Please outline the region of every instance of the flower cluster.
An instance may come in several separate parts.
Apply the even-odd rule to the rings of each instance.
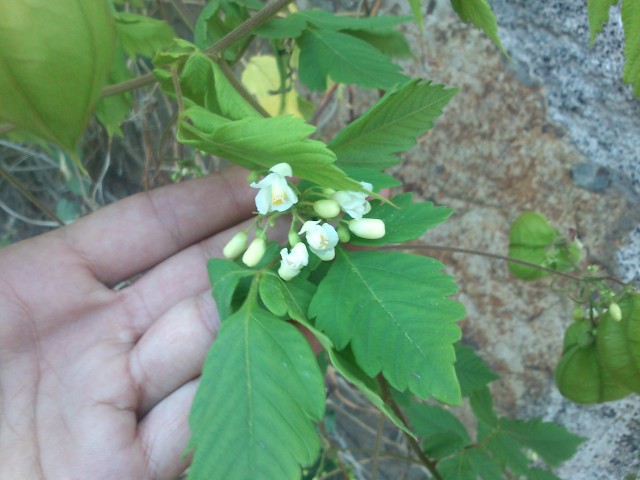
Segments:
[[[309,263],[309,250],[323,261],[332,261],[335,257],[335,248],[339,241],[348,242],[352,233],[362,238],[373,239],[382,238],[385,234],[385,224],[381,219],[363,218],[372,208],[367,198],[374,188],[370,183],[360,182],[364,191],[336,191],[332,189],[323,189],[321,195],[314,191],[309,197],[313,200],[300,202],[294,186],[286,179],[294,174],[291,167],[288,163],[280,163],[271,167],[268,174],[261,181],[249,183],[251,187],[259,190],[255,198],[255,202],[260,218],[269,217],[268,226],[274,223],[270,218],[292,209],[293,219],[288,239],[292,249],[282,248],[280,252],[281,260],[278,274],[285,281],[291,280],[301,272]],[[266,230],[256,229],[256,238],[248,245],[248,232],[238,232],[223,249],[224,256],[230,259],[238,258],[242,253],[242,262],[249,267],[255,267],[261,261],[266,251]],[[342,218],[335,222],[338,228],[325,220],[336,219],[342,212],[352,218]],[[302,242],[300,235],[305,236],[306,244]],[[307,193],[303,192],[303,200],[307,198]],[[295,224],[301,225],[300,229],[295,228]]]

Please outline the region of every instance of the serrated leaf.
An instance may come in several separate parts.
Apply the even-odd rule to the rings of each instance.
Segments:
[[[470,21],[478,28],[484,31],[487,36],[499,47],[503,54],[508,56],[502,44],[498,34],[498,27],[496,18],[487,0],[451,0],[451,5],[462,21],[466,23]]]
[[[390,16],[384,15],[364,17],[358,17],[342,15],[337,15],[324,10],[317,10],[307,10],[294,13],[292,16],[297,16],[303,18],[308,24],[312,24],[319,29],[339,31],[342,30],[352,30],[365,31],[377,33],[392,31],[397,25],[411,21],[413,17],[407,16]]]
[[[396,427],[414,437],[412,432],[384,401],[380,395],[380,389],[375,380],[365,374],[365,373],[357,364],[350,349],[347,348],[339,352],[333,349],[327,349],[332,364],[336,369],[344,378],[358,389],[375,407],[387,416],[387,417]]]
[[[246,305],[222,324],[217,338],[206,360],[199,388],[194,400],[189,421],[192,434],[190,446],[195,451],[189,473],[189,480],[207,479],[246,480],[300,479],[300,467],[311,464],[319,453],[320,443],[312,422],[320,420],[324,412],[324,382],[312,351],[303,335],[293,326],[256,307]]]
[[[625,43],[624,52],[626,61],[623,72],[623,80],[633,86],[633,92],[636,97],[640,97],[640,3],[636,0],[623,0],[622,7],[622,18],[625,36]]]
[[[389,188],[401,185],[403,184],[394,177],[385,173],[371,169],[359,167],[343,167],[342,168],[348,176],[360,182],[366,182],[373,185],[373,191],[377,192],[385,188]]]
[[[6,122],[69,151],[75,155],[77,146],[108,77],[115,44],[115,32],[114,23],[106,0],[98,0],[80,3],[75,0],[58,0],[54,2],[38,1],[0,1],[0,118],[0,122]]]
[[[401,161],[395,154],[410,150],[416,143],[416,139],[431,128],[436,118],[441,115],[443,109],[457,91],[456,89],[445,89],[443,85],[433,85],[429,82],[411,80],[396,91],[388,93],[366,113],[341,131],[329,144],[329,148],[336,153],[339,165],[345,166],[360,167],[382,170]]]
[[[449,217],[453,211],[446,207],[438,207],[429,202],[413,203],[411,193],[405,193],[392,198],[391,203],[378,201],[373,201],[371,210],[365,217],[379,219],[384,221],[386,229],[385,237],[373,240],[360,238],[352,234],[350,242],[355,245],[377,246],[395,243],[401,243],[417,239],[429,229],[441,223]]]
[[[316,318],[316,326],[327,334],[339,350],[350,343],[359,366],[372,378],[381,372],[393,387],[401,391],[408,388],[421,398],[432,396],[446,403],[459,404],[461,400],[459,387],[453,365],[455,356],[452,344],[460,338],[460,329],[454,322],[465,315],[462,305],[447,298],[458,290],[451,278],[441,272],[442,264],[430,258],[393,252],[389,253],[363,251],[350,253],[340,249],[334,263],[320,284],[310,306],[309,315]]]
[[[209,259],[207,267],[210,283],[212,287],[212,293],[216,301],[220,320],[223,321],[232,314],[232,302],[234,293],[239,283],[242,279],[253,275],[254,271],[228,260],[218,259]]]
[[[128,55],[132,57],[139,55],[145,56],[151,58],[159,51],[170,45],[176,35],[173,29],[165,21],[127,12],[117,12],[114,16],[116,23],[117,35]]]
[[[374,47],[364,41],[338,31],[308,29],[296,40],[300,49],[299,66],[299,79],[313,91],[327,89],[327,77],[331,77],[332,81],[349,84],[356,84],[365,88],[377,88],[388,89],[399,83],[404,83],[408,78],[400,73],[401,68],[390,62],[388,58]]]
[[[455,368],[463,396],[468,397],[473,392],[484,387],[489,383],[499,378],[483,361],[471,348],[458,344],[455,345],[456,359]]]
[[[561,426],[552,422],[544,422],[539,419],[535,419],[526,421],[514,419],[500,418],[500,428],[512,441],[516,441],[520,444],[534,451],[550,466],[556,466],[572,457],[585,439],[571,433]]]
[[[412,55],[411,48],[405,37],[401,32],[391,31],[382,33],[357,30],[345,30],[344,32],[366,42],[377,49],[386,56],[392,58],[410,58]]]
[[[473,391],[469,398],[471,407],[474,414],[479,420],[492,427],[498,425],[498,419],[493,409],[493,399],[490,390],[486,387],[484,387]]]
[[[283,316],[288,315],[290,318],[299,322],[308,322],[307,313],[311,300],[316,290],[316,286],[308,281],[296,279],[286,282],[277,275],[273,273],[267,273],[261,278],[259,286],[260,297],[270,311],[277,316]]]
[[[592,47],[597,37],[605,24],[609,23],[609,11],[612,6],[618,3],[618,0],[587,0],[587,5],[590,35],[590,43]]]
[[[494,480],[504,478],[500,469],[484,450],[477,448],[470,448],[457,455],[442,461],[438,466],[438,470],[444,480],[478,480],[478,478],[485,480]]]
[[[198,107],[193,107],[184,111],[177,137],[180,142],[224,158],[252,170],[267,170],[275,164],[285,162],[290,164],[295,175],[326,187],[358,191],[362,188],[360,184],[346,176],[344,172],[334,165],[335,155],[321,142],[306,138],[316,129],[300,119],[288,116],[269,118],[247,118],[236,121],[230,121]]]
[[[414,403],[405,411],[416,434],[423,438],[423,447],[425,452],[430,458],[440,459],[450,455],[464,448],[472,443],[466,429],[458,419],[450,412],[440,407],[421,403]]]

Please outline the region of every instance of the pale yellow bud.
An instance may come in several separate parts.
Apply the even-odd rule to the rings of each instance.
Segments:
[[[351,220],[349,223],[349,230],[356,235],[362,238],[369,239],[378,239],[384,237],[385,233],[385,225],[383,221],[379,219],[363,218],[359,220]]]
[[[299,235],[295,231],[291,231],[288,235],[288,240],[289,244],[293,247],[302,241]]]
[[[341,210],[338,202],[334,200],[328,199],[323,199],[315,202],[313,206],[314,210],[320,218],[329,219],[334,218],[339,215]]]
[[[618,322],[622,320],[622,313],[620,308],[618,304],[614,302],[612,302],[609,306],[609,313],[611,317],[614,321]]]
[[[247,246],[248,240],[247,234],[244,232],[237,232],[225,246],[223,249],[223,254],[226,258],[230,259],[234,259],[244,252]]]
[[[266,241],[262,238],[257,238],[252,241],[242,258],[242,262],[249,267],[253,267],[258,264],[263,257],[265,253],[266,249]]]

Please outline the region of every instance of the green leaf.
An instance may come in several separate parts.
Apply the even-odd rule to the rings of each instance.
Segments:
[[[496,18],[487,0],[451,0],[451,5],[463,22],[467,23],[470,21],[478,28],[484,31],[487,36],[499,47],[503,54],[508,55],[505,50],[498,35],[498,27]]]
[[[332,30],[336,31],[345,30],[355,30],[372,32],[377,33],[385,33],[393,30],[395,26],[411,21],[413,17],[407,16],[388,16],[384,15],[365,17],[358,17],[342,15],[336,15],[325,10],[316,10],[298,11],[291,16],[297,16],[302,18],[309,24],[311,24],[321,30]]]
[[[234,293],[241,279],[254,275],[254,271],[228,260],[218,259],[209,259],[207,268],[213,295],[215,299],[221,321],[223,321],[232,314],[232,302]]]
[[[587,0],[588,17],[590,33],[590,43],[592,47],[597,37],[605,24],[609,23],[609,11],[612,6],[617,4],[619,0]]]
[[[623,72],[623,80],[633,86],[633,92],[636,97],[640,97],[640,3],[636,0],[623,0],[622,7],[622,18],[625,35],[625,43],[624,52],[626,59],[625,66]]]
[[[549,225],[548,220],[542,214],[530,211],[522,214],[515,220],[511,227],[509,237],[509,257],[514,258],[545,267],[562,271],[571,269],[580,259],[581,249],[575,241],[570,243],[562,237],[558,231]],[[508,264],[511,273],[522,280],[535,280],[548,276],[548,272],[526,266],[513,263]]]
[[[405,193],[392,198],[391,202],[373,201],[371,210],[365,217],[380,219],[384,221],[386,228],[386,233],[384,237],[373,240],[360,238],[355,235],[351,236],[350,244],[358,245],[376,246],[394,243],[401,243],[417,239],[429,229],[441,223],[449,217],[453,211],[445,207],[436,207],[430,202],[413,203],[411,193]]]
[[[484,387],[489,383],[499,378],[482,360],[471,348],[459,344],[455,344],[456,360],[455,367],[457,376],[461,389],[462,395],[466,397],[470,396],[474,391]]]
[[[289,38],[294,39],[300,36],[307,28],[307,21],[301,15],[291,14],[286,17],[274,20],[262,26],[254,32],[259,36],[271,39],[284,39]]]
[[[153,57],[158,51],[163,49],[170,45],[176,35],[172,28],[164,21],[144,16],[126,12],[119,12],[115,14],[117,34],[125,50],[129,56],[134,57],[138,55],[149,57]]]
[[[131,111],[132,105],[132,96],[130,92],[124,92],[119,94],[101,98],[96,105],[95,113],[99,121],[106,129],[109,136],[116,136],[123,137],[123,133],[120,127],[121,124]],[[109,85],[125,81],[131,78],[132,74],[127,67],[125,58],[123,48],[118,44],[114,53],[114,58],[108,80]]]
[[[249,18],[248,6],[254,2],[248,2],[229,0],[211,0],[202,10],[196,22],[194,29],[194,42],[198,48],[204,50],[208,48],[232,31]],[[224,58],[234,64],[238,56],[243,53],[246,46],[251,40],[250,36],[237,42],[224,52]]]
[[[493,409],[493,400],[489,388],[485,387],[473,391],[469,398],[471,407],[474,414],[479,420],[490,426],[496,426],[498,423],[498,419]]]
[[[377,49],[386,56],[392,58],[410,58],[412,55],[411,48],[404,35],[400,32],[392,31],[381,33],[357,30],[346,30],[343,32],[366,42]]]
[[[421,403],[414,403],[405,411],[416,434],[423,438],[424,451],[431,457],[437,459],[441,459],[463,449],[467,446],[472,443],[466,429],[458,419],[450,412],[440,407]]]
[[[422,3],[422,0],[409,0],[409,2],[415,21],[419,27],[422,32],[424,28],[423,22]]]
[[[320,420],[324,412],[324,381],[312,351],[303,335],[293,326],[252,305],[246,305],[222,324],[217,338],[206,360],[199,388],[194,400],[189,421],[192,434],[190,445],[195,451],[188,478],[194,480],[204,479],[247,480],[300,479],[300,466],[310,465],[319,453],[320,443],[312,422]]]
[[[75,154],[77,145],[108,78],[115,44],[115,29],[107,1],[101,0],[80,3],[75,0],[58,0],[54,2],[41,0],[37,1],[10,1],[0,2],[0,97],[0,122],[10,123]]]
[[[527,478],[530,480],[562,480],[551,472],[538,468],[531,468],[527,473]]]
[[[408,78],[400,73],[401,68],[390,62],[385,55],[364,41],[338,31],[322,30],[307,30],[296,40],[300,49],[299,66],[299,79],[313,91],[327,89],[327,75],[335,82],[358,85],[365,88],[377,88],[388,89],[399,83],[405,82]]]
[[[508,436],[511,441],[515,441],[525,447],[529,448],[534,451],[550,466],[557,466],[561,463],[571,458],[585,439],[571,433],[561,426],[552,422],[544,422],[539,419],[535,419],[526,421],[514,419],[500,418],[500,429]]]
[[[329,148],[335,152],[340,166],[363,167],[381,170],[396,164],[402,160],[394,154],[410,150],[416,143],[416,139],[431,128],[435,119],[441,114],[444,107],[456,93],[457,89],[446,89],[442,86],[416,80],[412,80],[396,91],[388,93],[366,113],[341,131],[329,144]]]
[[[453,365],[455,358],[453,343],[460,338],[460,329],[454,322],[465,315],[463,305],[446,298],[457,291],[452,279],[441,272],[442,265],[433,259],[405,254],[364,251],[350,253],[340,249],[327,275],[320,284],[310,306],[309,315],[316,318],[316,326],[327,334],[339,350],[350,343],[359,366],[372,378],[381,371],[394,388],[401,390],[408,388],[423,399],[431,395],[445,403],[457,404],[461,402],[460,392]]]
[[[470,448],[455,456],[442,461],[438,466],[438,470],[444,480],[476,480],[480,478],[483,480],[494,480],[504,478],[501,470],[485,451],[479,448]]]
[[[295,175],[313,182],[319,185],[336,189],[361,190],[361,184],[348,178],[344,172],[334,165],[335,155],[321,142],[306,138],[316,129],[300,119],[288,116],[269,118],[247,118],[236,121],[230,121],[198,107],[192,107],[184,112],[178,133],[178,140],[183,143],[224,158],[252,170],[267,170],[274,165],[283,162],[289,163]]]
[[[376,381],[367,375],[357,364],[354,358],[351,349],[347,348],[339,352],[333,349],[327,349],[331,363],[342,376],[353,385],[379,410],[384,413],[391,422],[401,430],[413,436],[413,434],[403,422],[384,401],[381,397],[380,388]]]
[[[291,281],[285,282],[276,274],[270,272],[266,274],[261,278],[259,286],[260,297],[265,305],[274,315],[282,317],[288,315],[290,318],[299,322],[308,322],[307,313],[311,300],[316,290],[316,286],[310,282],[303,280],[297,278]]]
[[[401,185],[403,184],[394,177],[385,173],[371,169],[359,167],[343,167],[342,170],[350,177],[360,182],[366,182],[373,185],[373,191],[377,192],[385,188],[389,188]]]

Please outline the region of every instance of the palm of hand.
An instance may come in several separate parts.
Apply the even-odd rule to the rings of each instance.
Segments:
[[[69,227],[15,245],[0,252],[0,479],[175,479],[189,462],[181,458],[189,438],[187,418],[203,359],[215,335],[215,306],[210,296],[205,266],[206,257],[217,256],[232,232],[211,235],[236,224],[251,212],[252,196],[247,192],[240,170],[134,197],[105,209]],[[144,270],[150,270],[132,285],[118,291],[108,287]]]

